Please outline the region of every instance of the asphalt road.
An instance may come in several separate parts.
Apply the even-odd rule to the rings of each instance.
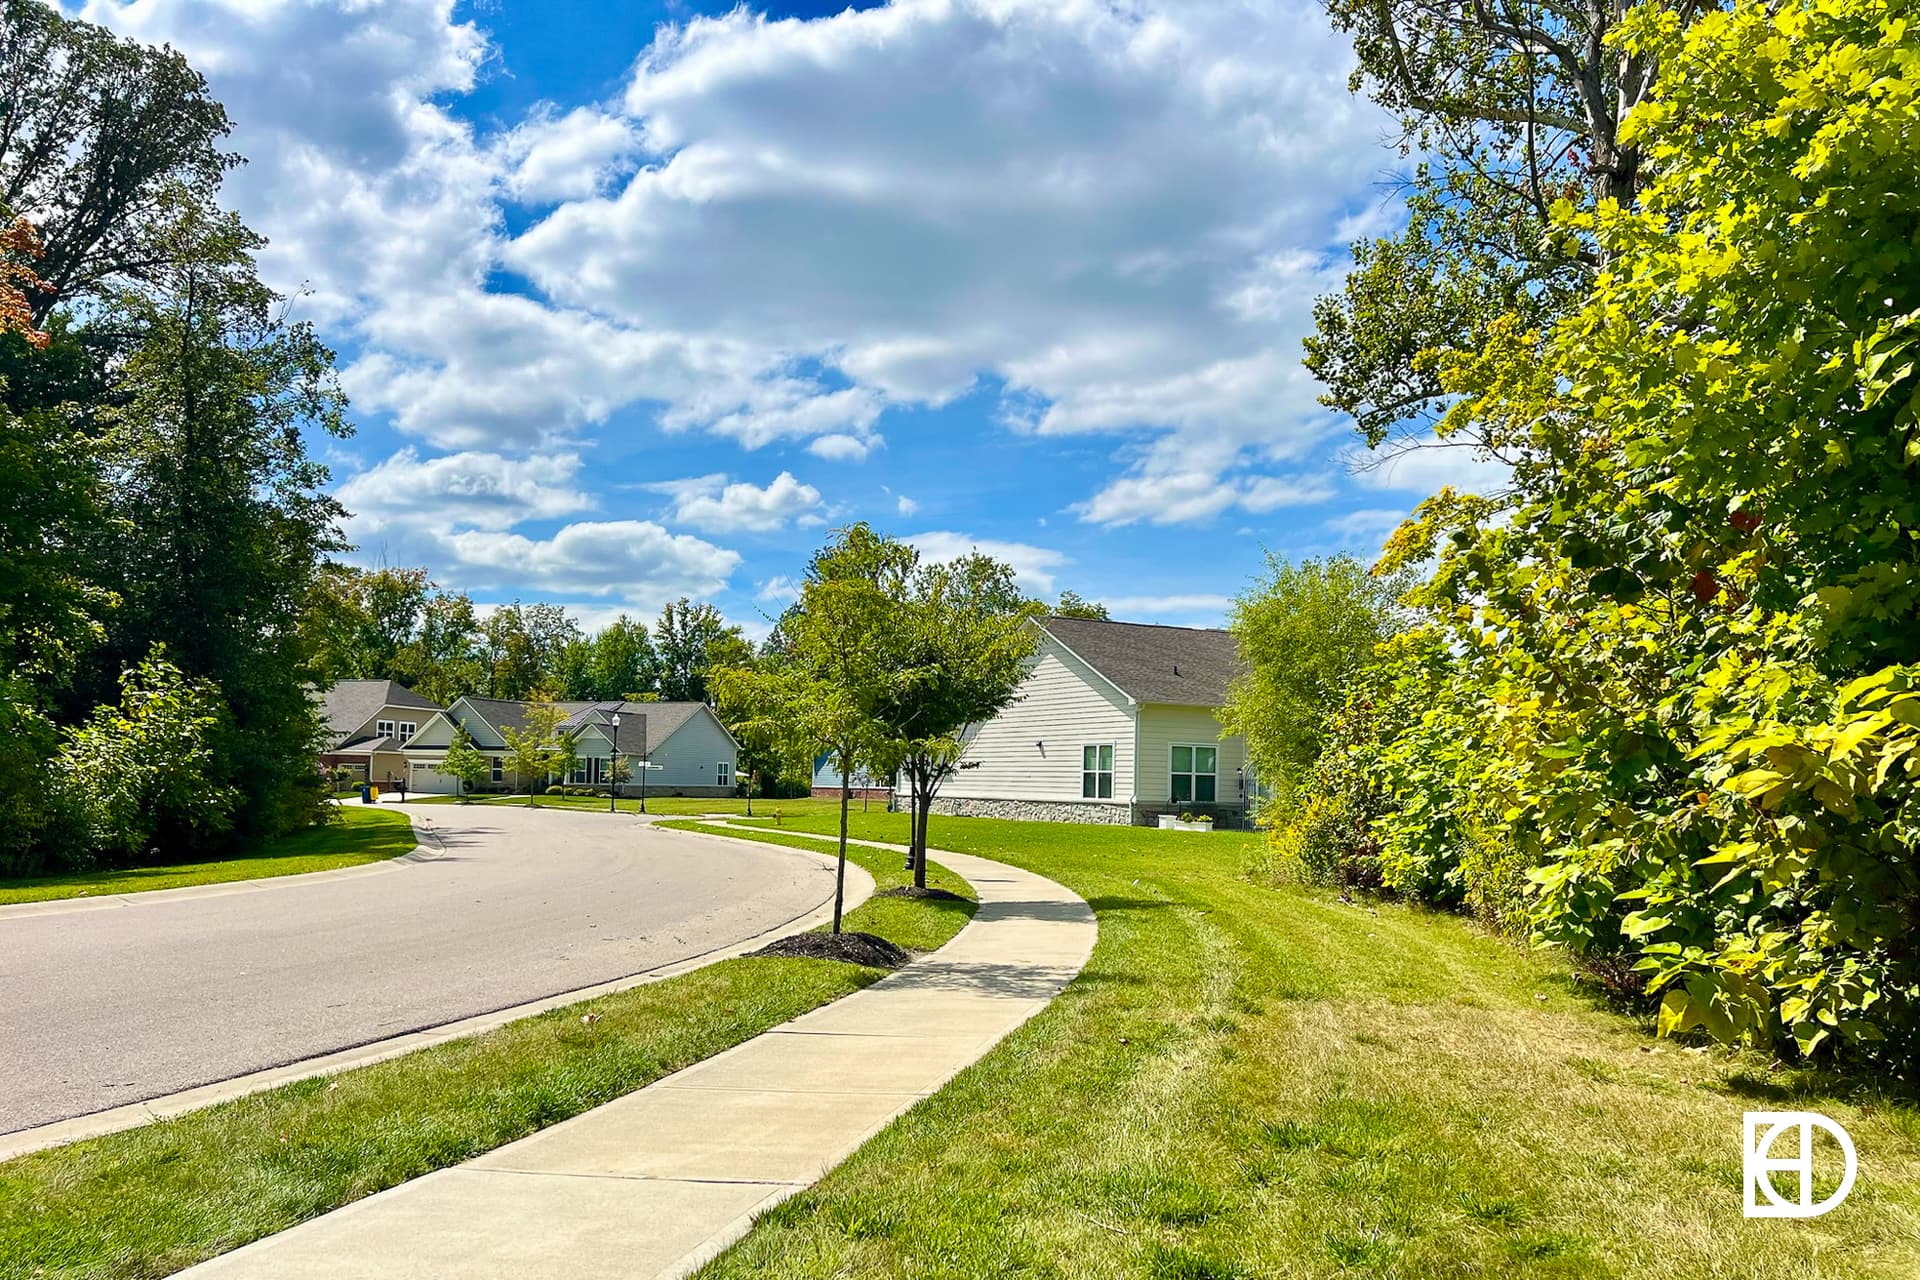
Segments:
[[[442,1024],[639,972],[750,938],[813,909],[832,895],[832,870],[820,861],[777,847],[716,842],[645,827],[631,818],[549,809],[437,806],[426,810],[445,843],[440,857],[345,879],[254,881],[242,892],[183,898],[128,896],[126,906],[0,920],[0,1134],[37,1126]]]

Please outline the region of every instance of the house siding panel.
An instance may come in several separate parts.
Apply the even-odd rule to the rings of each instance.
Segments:
[[[646,789],[663,793],[682,791],[696,795],[733,794],[733,787],[720,787],[717,781],[717,764],[724,761],[737,780],[737,750],[733,741],[709,710],[701,709],[663,742],[650,746],[650,761],[661,768],[647,774]],[[627,789],[638,790],[639,780],[637,771]]]
[[[1128,804],[1134,772],[1134,731],[1132,710],[1128,702],[1101,677],[1048,636],[1036,654],[1020,700],[972,733],[962,759],[963,765],[940,790],[944,801],[972,799],[1079,803],[1082,799],[1082,746],[1110,742],[1115,748],[1113,805]]]
[[[1175,744],[1217,745],[1217,798],[1214,806],[1194,805],[1195,809],[1241,808],[1238,771],[1246,764],[1245,740],[1239,736],[1221,738],[1221,726],[1212,708],[1147,704],[1139,709],[1139,765],[1136,783],[1137,801],[1141,806],[1171,806],[1170,747]]]

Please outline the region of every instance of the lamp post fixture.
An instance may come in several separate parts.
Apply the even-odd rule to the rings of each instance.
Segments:
[[[646,754],[643,753],[640,766],[641,782],[638,813],[646,814],[646,793],[647,773],[650,767]]]
[[[611,739],[608,782],[609,790],[609,814],[617,812],[617,781],[618,737],[620,718],[617,711],[611,715],[611,727],[614,734]]]

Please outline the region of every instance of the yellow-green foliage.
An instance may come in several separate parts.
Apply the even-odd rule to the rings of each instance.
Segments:
[[[1910,1070],[1920,1047],[1920,961],[1909,942],[1920,921],[1913,776],[1920,627],[1920,57],[1917,0],[1805,0],[1776,6],[1745,2],[1682,24],[1668,8],[1632,9],[1612,39],[1660,68],[1659,86],[1624,131],[1644,147],[1655,175],[1636,207],[1558,208],[1556,222],[1601,255],[1591,294],[1543,334],[1522,311],[1492,325],[1481,349],[1438,359],[1452,404],[1440,431],[1489,443],[1513,464],[1510,492],[1497,502],[1442,491],[1389,546],[1388,566],[1432,558],[1438,568],[1424,595],[1442,656],[1421,687],[1402,653],[1385,658],[1386,707],[1335,763],[1389,798],[1370,828],[1385,885],[1524,917],[1539,940],[1635,963],[1663,1004],[1662,1027],[1865,1057]]]

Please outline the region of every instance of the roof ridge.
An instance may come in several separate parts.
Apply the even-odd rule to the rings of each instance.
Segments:
[[[1051,614],[1047,616],[1047,621],[1083,622],[1088,623],[1186,631],[1203,634],[1226,635],[1233,635],[1231,628],[1214,628],[1183,626],[1175,624],[1152,623],[1108,618],[1087,618],[1070,615]]]

